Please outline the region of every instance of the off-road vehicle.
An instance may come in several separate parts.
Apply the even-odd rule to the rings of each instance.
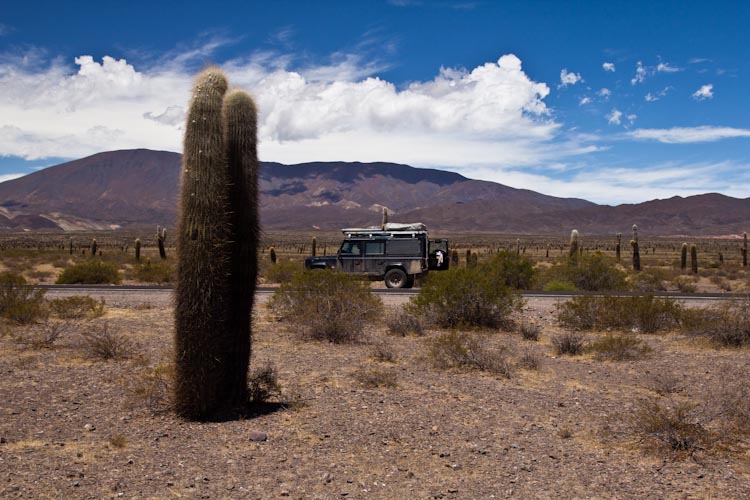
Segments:
[[[447,239],[429,239],[426,226],[421,223],[407,224],[387,223],[381,227],[367,228],[352,228],[342,229],[344,240],[335,256],[314,256],[305,258],[305,269],[335,269],[339,271],[361,275],[373,280],[383,280],[388,288],[412,288],[416,279],[425,275],[431,270],[447,270],[449,266],[449,248]]]

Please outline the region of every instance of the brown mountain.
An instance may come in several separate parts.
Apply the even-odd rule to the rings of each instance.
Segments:
[[[347,226],[379,224],[383,206],[392,214],[391,220],[424,222],[431,228],[448,231],[476,231],[536,234],[564,234],[574,227],[587,234],[626,233],[634,222],[644,234],[685,234],[706,235],[739,233],[744,230],[750,204],[750,199],[741,200],[716,194],[652,201],[635,205],[603,206],[579,199],[559,198],[489,182],[468,179],[456,173],[389,163],[363,163],[321,162],[290,165],[262,163],[260,177],[262,224],[267,229],[336,229]],[[140,149],[102,153],[55,166],[0,184],[0,228],[9,230],[32,229],[99,229],[139,225],[171,225],[175,223],[180,163],[180,154]]]

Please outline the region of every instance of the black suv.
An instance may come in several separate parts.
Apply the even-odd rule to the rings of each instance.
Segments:
[[[305,262],[305,269],[334,269],[344,272],[363,275],[373,280],[383,280],[388,288],[412,288],[417,277],[424,275],[430,270],[447,270],[449,266],[449,248],[447,239],[429,240],[425,224],[403,224],[389,223],[382,227],[358,229],[342,229],[345,237],[336,256],[328,256],[306,257]]]

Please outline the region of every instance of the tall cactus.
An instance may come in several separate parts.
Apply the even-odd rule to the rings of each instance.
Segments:
[[[92,242],[90,246],[91,252],[91,256],[94,257],[96,256],[98,247],[96,239],[92,239]]]
[[[159,251],[160,257],[162,260],[167,258],[165,249],[165,245],[167,233],[166,227],[162,228],[159,226],[157,226],[157,243]]]
[[[272,264],[276,264],[277,262],[277,257],[275,249],[272,245],[269,250],[269,257]]]
[[[388,224],[388,211],[386,207],[383,207],[382,216],[382,222],[381,229],[385,229],[386,224]]]
[[[577,230],[573,229],[570,236],[569,255],[569,259],[573,262],[577,262],[579,251],[579,234]]]
[[[686,242],[683,242],[681,249],[681,261],[680,267],[682,271],[686,271],[687,262],[687,258],[688,246]]]
[[[633,253],[632,256],[633,268],[636,272],[641,270],[640,259],[639,245],[638,238],[638,230],[637,225],[634,224],[632,227],[633,233],[633,238],[631,241],[631,245]]]
[[[74,247],[73,239],[74,238],[70,237],[69,244],[69,251],[70,255],[73,255],[73,251]]]
[[[176,357],[175,406],[177,413],[185,418],[202,420],[218,416],[243,406],[247,398],[247,375],[250,353],[250,318],[257,271],[258,212],[257,197],[256,110],[251,98],[239,90],[226,95],[227,79],[217,68],[208,68],[197,78],[186,122],[177,235],[177,281],[175,291],[175,353]]]
[[[698,267],[697,248],[695,244],[690,245],[690,251],[691,269],[692,273],[697,274],[698,272]]]
[[[138,238],[136,238],[135,243],[135,257],[136,261],[140,261],[141,253],[141,240]]]
[[[317,241],[316,237],[313,236],[312,241],[311,250],[311,254],[312,256],[316,256],[317,255],[316,250],[317,252]]]
[[[621,259],[621,247],[622,233],[617,232],[616,237],[616,249],[615,247],[616,253],[616,260],[619,262]]]
[[[516,254],[519,255],[520,255],[521,251],[521,242],[520,238],[517,238],[516,243]]]
[[[743,267],[747,267],[748,246],[747,245],[747,232],[743,232],[743,237],[742,258],[742,265]]]

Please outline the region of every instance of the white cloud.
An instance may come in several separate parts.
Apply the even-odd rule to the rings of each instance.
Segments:
[[[27,174],[21,173],[11,173],[9,174],[0,174],[0,183],[15,179],[23,176]]]
[[[582,106],[583,106],[592,102],[592,99],[589,97],[584,97],[579,100],[579,105]]]
[[[586,154],[591,148],[568,146],[559,141],[560,125],[552,119],[544,100],[550,91],[546,84],[532,81],[524,72],[519,59],[512,54],[470,70],[442,68],[432,80],[416,82],[401,90],[387,81],[366,74],[384,66],[380,63],[365,63],[357,55],[333,55],[330,63],[288,70],[293,58],[271,53],[258,53],[222,64],[233,84],[249,89],[258,101],[260,150],[262,159],[280,161],[349,160],[384,160],[436,166],[474,163],[527,164],[544,157]],[[100,62],[87,55],[76,58],[77,72],[58,59],[44,65],[23,65],[20,57],[0,60],[0,155],[17,155],[29,160],[47,157],[80,157],[102,151],[129,148],[146,148],[179,151],[181,147],[181,129],[193,75],[187,66],[211,53],[212,47],[198,47],[151,68],[136,68],[123,59],[106,57]]]
[[[683,71],[681,70],[683,69],[672,66],[668,63],[659,63],[657,66],[657,72],[673,73],[676,72]]]
[[[637,115],[635,114],[628,114],[626,117],[629,123],[629,125],[632,125],[635,121],[637,119]]]
[[[646,102],[653,102],[657,101],[666,96],[669,91],[674,87],[668,86],[663,89],[654,93],[648,93],[645,97]]]
[[[600,96],[606,98],[610,97],[612,93],[609,89],[605,88],[602,88],[596,93]]]
[[[634,85],[641,83],[646,79],[647,71],[640,60],[637,63],[636,72],[635,76],[631,80],[631,84]]]
[[[713,90],[713,84],[707,84],[702,86],[695,92],[692,95],[693,98],[698,101],[702,101],[707,99],[711,99],[714,97]]]
[[[603,69],[608,72],[615,72],[616,70],[615,64],[611,62],[604,62],[602,65]]]
[[[583,81],[583,80],[580,74],[571,72],[570,74],[565,67],[564,69],[561,70],[560,77],[561,84],[557,87],[565,87],[568,85],[574,85],[578,83]]]
[[[698,127],[677,127],[666,129],[637,129],[627,134],[631,137],[640,140],[651,140],[669,144],[697,143],[708,142],[715,142],[721,140],[735,138],[750,138],[750,129],[742,129],[727,127],[700,126]]]
[[[623,115],[623,113],[615,108],[613,108],[611,112],[607,115],[606,116],[607,119],[609,124],[621,125],[621,119]]]

